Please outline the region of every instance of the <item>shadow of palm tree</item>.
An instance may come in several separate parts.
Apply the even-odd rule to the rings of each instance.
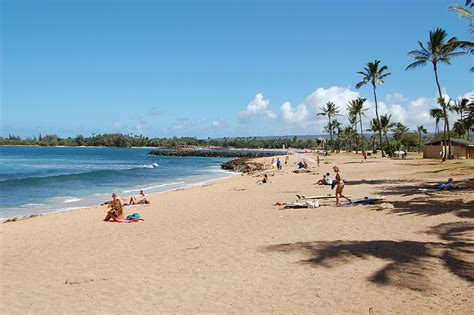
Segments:
[[[462,199],[446,200],[437,200],[434,198],[418,197],[420,198],[415,198],[408,201],[392,201],[394,208],[390,210],[390,213],[395,213],[404,215],[413,214],[423,216],[430,216],[451,213],[462,218],[474,218],[474,201],[469,201],[467,202]]]
[[[370,257],[380,258],[388,262],[385,266],[368,277],[369,281],[383,285],[392,285],[413,290],[424,291],[430,289],[430,276],[435,276],[440,265],[445,265],[453,274],[469,282],[474,282],[474,275],[472,258],[473,248],[473,237],[469,234],[473,231],[474,226],[468,222],[461,222],[456,224],[435,226],[429,233],[438,235],[441,239],[450,243],[434,242],[402,241],[383,240],[369,241],[326,241],[302,242],[272,245],[265,248],[265,250],[288,253],[293,252],[298,252],[311,257],[297,262],[301,264],[308,264],[314,267],[321,267],[330,268],[359,259],[366,259]]]

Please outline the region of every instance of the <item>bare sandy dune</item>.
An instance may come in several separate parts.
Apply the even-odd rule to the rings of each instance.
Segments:
[[[289,165],[281,171],[270,171],[271,184],[257,185],[257,175],[239,176],[208,185],[151,196],[152,205],[126,208],[127,213],[140,212],[145,221],[137,224],[104,223],[105,207],[98,207],[48,215],[1,224],[1,313],[91,313],[195,312],[362,313],[443,313],[470,314],[474,308],[474,197],[473,188],[474,166],[471,161],[449,161],[443,164],[433,160],[405,160],[371,159],[364,162],[356,155],[328,156],[318,169],[310,159],[311,174],[295,174],[291,172],[300,156],[292,156]],[[273,203],[295,201],[296,194],[315,195],[334,193],[328,186],[312,185],[336,163],[347,181],[346,192],[355,197],[380,195],[393,205],[392,209],[380,209],[376,205],[335,208],[333,200],[324,201],[321,208],[281,210]],[[461,190],[431,193],[421,192],[416,189],[452,177],[463,181],[467,187]],[[313,160],[315,155],[305,155]]]

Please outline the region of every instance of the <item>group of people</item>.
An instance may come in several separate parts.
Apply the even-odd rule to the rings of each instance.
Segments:
[[[137,198],[136,196],[132,195],[128,203],[123,203],[122,199],[115,193],[112,194],[112,200],[104,203],[109,209],[106,216],[103,221],[109,221],[112,219],[115,221],[124,219],[124,212],[123,207],[130,205],[148,204],[150,203],[146,197],[144,191],[140,189],[140,197]]]

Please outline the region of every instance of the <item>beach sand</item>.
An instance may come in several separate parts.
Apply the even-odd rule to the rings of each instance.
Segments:
[[[1,250],[1,313],[135,313],[154,312],[321,313],[442,313],[471,314],[474,307],[474,195],[471,181],[467,189],[432,193],[417,192],[419,185],[439,182],[453,176],[456,180],[474,177],[473,161],[454,161],[369,159],[364,162],[356,155],[327,156],[319,168],[308,159],[313,174],[292,174],[299,156],[291,156],[289,166],[280,171],[269,170],[271,184],[255,184],[262,176],[244,175],[197,187],[169,192],[150,197],[152,204],[125,208],[126,214],[139,212],[145,221],[141,223],[123,224],[101,222],[107,210],[102,206],[47,215],[0,224]],[[323,200],[321,208],[280,210],[274,203],[295,201],[297,195],[323,195],[334,192],[330,187],[312,185],[327,172],[331,172],[332,165],[338,165],[347,182],[345,192],[354,197],[382,195],[394,208],[379,209],[377,205],[334,208],[334,199]]]

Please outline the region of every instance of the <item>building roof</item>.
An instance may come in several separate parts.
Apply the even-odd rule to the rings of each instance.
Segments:
[[[453,139],[452,137],[451,142],[454,143],[470,147],[474,147],[474,141],[470,140],[462,139]],[[444,140],[442,139],[436,139],[432,140],[425,142],[425,145],[431,145],[439,143],[442,143],[440,142]]]

